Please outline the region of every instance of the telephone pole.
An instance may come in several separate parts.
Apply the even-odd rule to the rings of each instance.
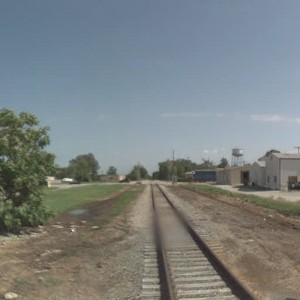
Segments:
[[[172,152],[172,184],[176,184],[177,182],[177,175],[176,175],[177,173],[175,159],[175,149],[173,149]]]
[[[293,147],[298,150],[298,154],[300,154],[300,146],[295,146],[297,147]]]
[[[137,181],[138,183],[141,179],[141,167],[140,162],[138,162],[137,169]]]

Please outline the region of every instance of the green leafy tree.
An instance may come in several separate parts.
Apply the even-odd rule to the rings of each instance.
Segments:
[[[189,159],[180,159],[182,158],[172,161],[173,160],[168,160],[161,162],[157,165],[159,165],[158,175],[155,175],[161,180],[171,180],[172,175],[176,175],[179,181],[184,181],[188,179],[188,177],[186,173],[189,172],[199,169],[199,165]]]
[[[159,178],[159,171],[156,171],[152,173],[152,179],[154,180],[158,180]]]
[[[198,166],[198,169],[215,169],[216,166],[214,165],[213,161],[211,161],[208,159],[202,159],[202,163]]]
[[[229,167],[229,163],[227,159],[223,157],[222,159],[221,157],[221,160],[218,166],[216,167],[221,168],[225,168]]]
[[[62,179],[68,177],[70,177],[71,170],[67,167],[62,167],[61,169],[60,167],[57,173],[57,177],[58,179]]]
[[[167,160],[163,162],[160,162],[159,165],[159,174],[158,176],[159,180],[170,180],[171,178],[172,166],[172,162],[171,160]]]
[[[135,165],[131,171],[126,177],[129,179],[134,181],[139,180],[149,179],[150,178],[148,172],[145,167],[139,164],[137,165]]]
[[[76,156],[74,159],[70,160],[68,168],[68,174],[73,178],[82,182],[87,181],[94,181],[98,179],[98,170],[100,169],[98,161],[96,159],[92,153],[88,153],[90,154],[84,154]]]
[[[110,166],[108,169],[107,173],[106,174],[110,176],[117,176],[117,170],[114,166]]]
[[[7,230],[12,230],[17,229],[21,226],[35,226],[44,223],[51,214],[44,205],[42,195],[42,189],[46,182],[46,176],[52,173],[55,170],[54,163],[55,156],[45,151],[45,149],[50,142],[48,132],[50,128],[44,127],[40,127],[39,120],[32,114],[23,112],[18,115],[11,110],[3,109],[0,112],[0,227]]]
[[[267,151],[265,155],[267,157],[268,157],[273,153],[280,153],[280,151],[275,149],[270,149],[272,150]]]

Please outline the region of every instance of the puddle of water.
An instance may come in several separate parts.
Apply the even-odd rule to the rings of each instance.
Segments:
[[[76,216],[78,216],[88,213],[88,210],[86,209],[77,209],[70,211],[69,214]]]

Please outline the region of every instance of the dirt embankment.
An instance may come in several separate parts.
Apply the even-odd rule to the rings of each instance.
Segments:
[[[300,299],[300,234],[299,219],[295,218],[287,218],[278,214],[274,214],[270,211],[250,204],[244,203],[228,198],[212,199],[178,187],[170,187],[169,190],[185,201],[185,207],[187,211],[195,211],[195,208],[203,213],[203,217],[205,224],[209,226],[220,244],[224,247],[224,258],[234,271],[260,299],[267,300],[286,299]]]

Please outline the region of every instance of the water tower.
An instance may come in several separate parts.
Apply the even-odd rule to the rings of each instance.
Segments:
[[[232,161],[231,165],[234,166],[240,166],[244,165],[244,149],[239,148],[235,148],[233,149],[232,150]]]

